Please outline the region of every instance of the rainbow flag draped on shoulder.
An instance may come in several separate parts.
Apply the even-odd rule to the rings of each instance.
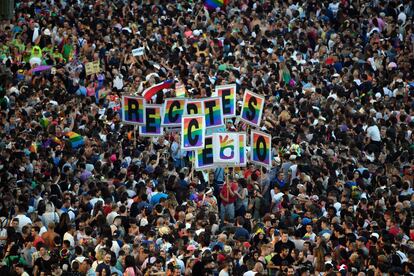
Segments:
[[[228,0],[204,0],[204,4],[206,8],[214,10],[218,8],[222,8],[224,6],[228,3]]]

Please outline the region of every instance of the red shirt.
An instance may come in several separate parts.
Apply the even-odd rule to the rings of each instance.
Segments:
[[[235,202],[237,198],[237,195],[235,194],[232,196],[230,195],[226,184],[224,184],[221,189],[220,193],[222,196],[221,202],[225,205],[230,204]],[[230,185],[230,187],[233,192],[233,193],[237,191],[238,187],[238,186],[237,182],[231,182]],[[222,198],[228,199],[226,198],[229,198],[229,200],[227,201]]]

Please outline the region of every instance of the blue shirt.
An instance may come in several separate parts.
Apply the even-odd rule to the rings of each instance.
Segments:
[[[152,196],[151,198],[151,202],[150,202],[152,206],[154,206],[159,203],[160,199],[163,198],[167,199],[168,197],[168,195],[164,193],[160,192],[158,192],[158,193]]]

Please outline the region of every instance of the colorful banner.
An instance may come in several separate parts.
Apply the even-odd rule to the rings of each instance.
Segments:
[[[221,97],[222,101],[222,106],[223,114],[224,118],[236,117],[236,84],[230,84],[226,85],[215,86],[215,91],[212,96],[216,96]]]
[[[271,139],[272,141],[271,135],[259,131],[253,130],[251,132],[251,160],[252,162],[262,166],[270,167],[271,165]]]
[[[157,105],[149,104],[145,106],[145,123],[144,125],[139,127],[139,135],[142,136],[147,137],[162,136],[164,135],[163,131],[163,127],[161,125],[161,119],[162,105]]]
[[[264,97],[263,97],[248,90],[246,90],[244,94],[242,108],[240,116],[242,120],[249,124],[253,126],[260,126],[261,119],[264,105],[265,101]]]
[[[213,157],[214,163],[226,164],[227,165],[234,166],[238,165],[239,161],[239,133],[213,133]]]
[[[204,148],[196,150],[195,153],[195,169],[200,170],[210,169],[210,168],[214,167],[213,152],[213,137],[211,136],[206,136],[204,142]]]
[[[184,150],[191,151],[189,150],[201,149],[204,147],[205,127],[205,120],[203,115],[194,115],[190,116],[182,116],[182,124],[181,145],[181,149]]]
[[[186,105],[186,114],[189,115],[195,115],[202,114],[204,113],[204,109],[203,100],[194,100],[188,99]]]
[[[246,144],[247,138],[245,133],[239,133],[239,162],[238,166],[241,167],[245,167],[247,164],[247,159]]]
[[[204,99],[204,108],[205,120],[206,128],[214,128],[222,126],[224,126],[224,122],[222,106],[220,97],[211,97],[213,98]]]
[[[145,123],[145,106],[144,98],[142,97],[128,96],[123,96],[122,99],[122,107],[121,111],[122,121],[127,124],[142,125]]]
[[[162,124],[163,126],[172,127],[181,126],[181,121],[184,114],[185,107],[186,103],[186,99],[168,98],[170,99],[165,99],[163,107],[164,114],[163,112]]]

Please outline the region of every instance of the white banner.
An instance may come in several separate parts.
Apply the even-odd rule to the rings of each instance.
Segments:
[[[213,133],[213,157],[214,163],[218,163],[233,166],[238,165],[240,161],[239,154],[239,133]]]

